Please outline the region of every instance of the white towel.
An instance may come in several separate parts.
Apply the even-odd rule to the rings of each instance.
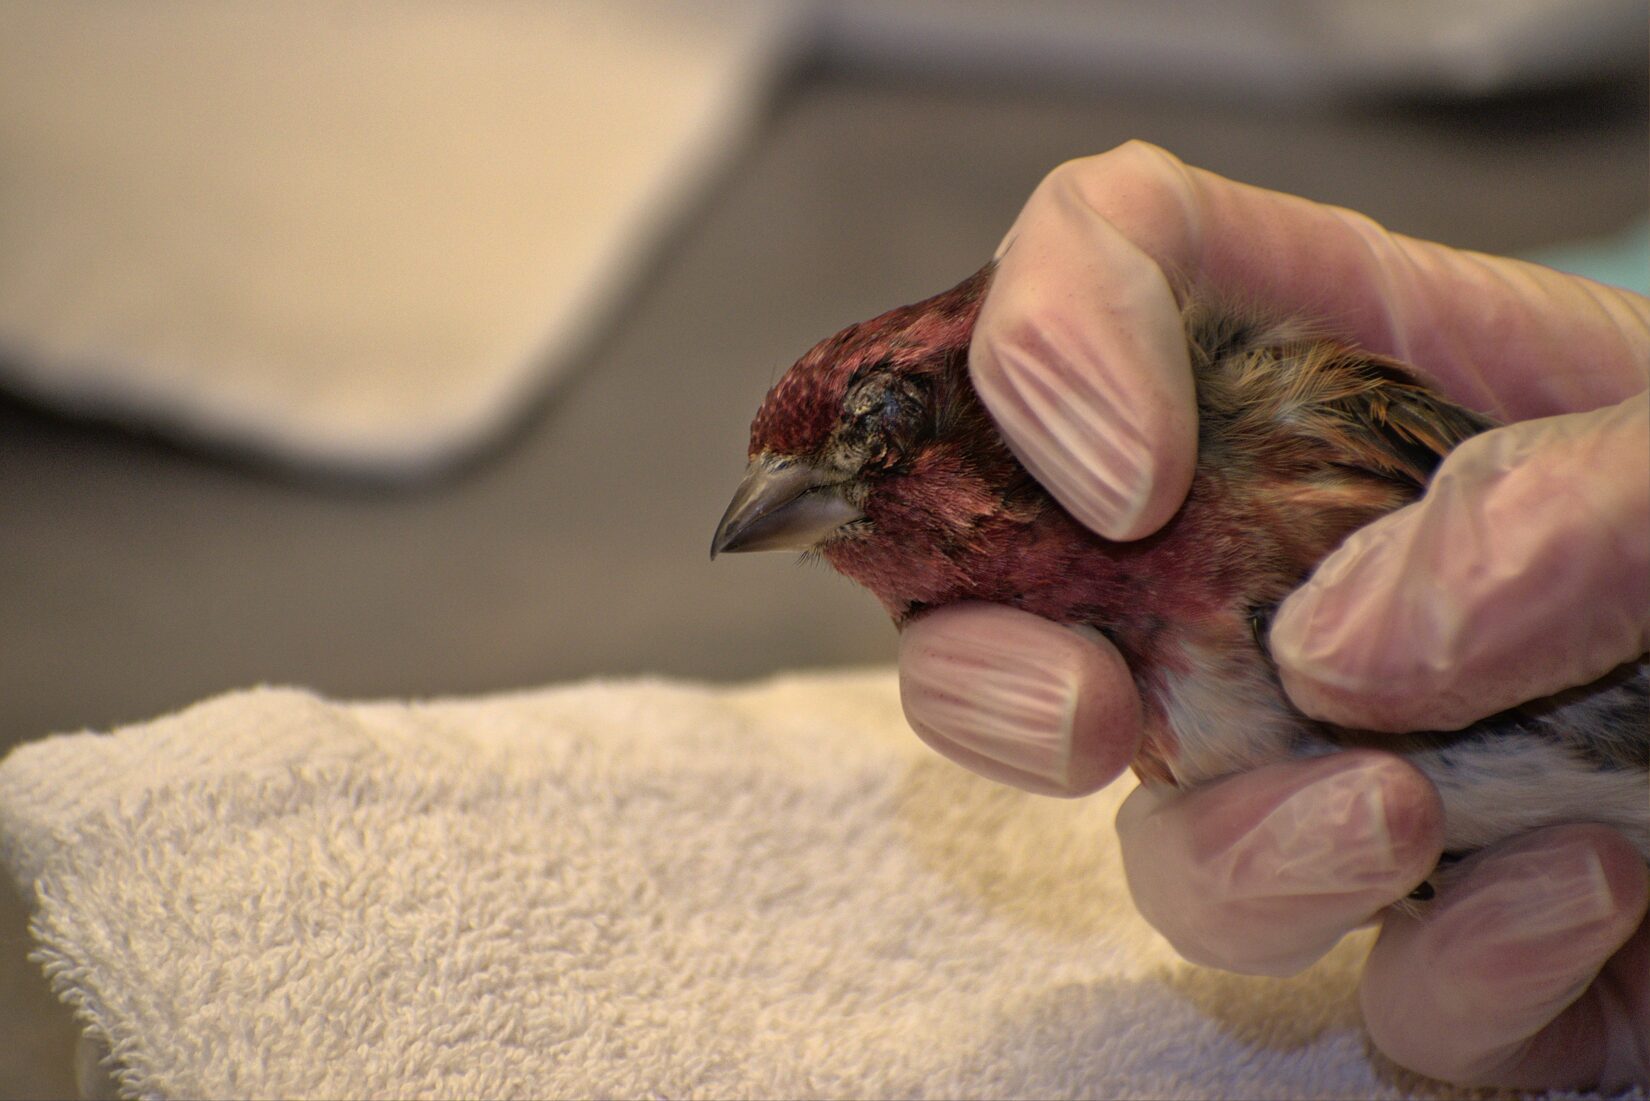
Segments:
[[[1237,977],[1184,965],[1131,911],[1111,825],[1123,785],[1082,802],[1041,799],[985,783],[927,752],[905,728],[889,672],[788,677],[752,687],[714,688],[650,681],[590,684],[461,702],[338,704],[286,689],[236,693],[113,735],[66,735],[18,748],[0,766],[0,841],[10,870],[32,899],[39,960],[93,1037],[111,1051],[122,1092],[141,1097],[923,1097],[1386,1098],[1450,1094],[1373,1056],[1357,1019],[1352,990],[1368,937],[1354,936],[1308,973],[1288,981]]]

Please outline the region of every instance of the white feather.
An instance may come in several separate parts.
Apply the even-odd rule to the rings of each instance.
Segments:
[[[1415,749],[1404,754],[1438,789],[1445,809],[1445,851],[1470,851],[1532,829],[1564,823],[1599,822],[1621,830],[1650,861],[1650,775],[1643,769],[1602,767],[1550,736],[1510,727],[1503,733],[1465,738],[1441,748]],[[1288,706],[1276,681],[1253,657],[1229,646],[1190,643],[1182,647],[1183,661],[1172,663],[1178,671],[1165,674],[1157,698],[1178,750],[1171,763],[1177,781],[1187,786],[1290,758],[1337,751],[1321,726]],[[1360,738],[1361,744],[1379,746],[1379,739]]]

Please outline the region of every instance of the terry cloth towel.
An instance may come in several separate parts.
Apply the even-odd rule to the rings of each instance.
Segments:
[[[800,23],[793,0],[723,0],[683,5],[640,0],[372,4],[334,0],[125,3],[106,0],[6,0],[0,17],[0,382],[48,402],[291,463],[383,476],[415,474],[449,462],[494,435],[580,353],[650,250],[747,131]]]
[[[1358,1023],[1352,992],[1368,936],[1354,936],[1305,974],[1287,981],[1231,976],[1183,964],[1131,911],[1111,825],[1125,783],[1086,801],[1044,800],[982,781],[929,753],[905,728],[891,672],[794,676],[736,689],[647,681],[587,684],[464,702],[337,704],[297,691],[264,689],[220,697],[173,716],[106,735],[64,735],[16,749],[0,766],[0,852],[32,901],[38,961],[112,1061],[117,1086],[128,1097],[897,1097],[1390,1098],[1452,1095],[1373,1056]]]

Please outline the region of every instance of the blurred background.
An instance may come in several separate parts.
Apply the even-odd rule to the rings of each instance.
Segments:
[[[843,2],[666,5],[242,5],[9,3],[0,13],[0,248],[0,522],[0,749],[54,732],[113,728],[253,683],[297,684],[342,698],[446,696],[636,674],[733,681],[782,669],[890,662],[896,635],[872,600],[826,570],[767,555],[708,561],[709,536],[743,467],[748,420],[769,384],[803,349],[843,325],[947,287],[987,259],[1029,192],[1058,163],[1140,137],[1230,177],[1358,209],[1393,229],[1457,246],[1612,269],[1641,281],[1650,188],[1650,11],[1641,1],[1338,3]],[[25,909],[6,888],[0,917],[0,1097],[72,1096],[72,1026],[26,957]]]

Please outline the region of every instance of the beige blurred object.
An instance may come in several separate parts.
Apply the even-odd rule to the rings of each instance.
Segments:
[[[1140,0],[1094,5],[1077,0],[729,0],[675,5],[656,0],[434,3],[9,0],[0,6],[0,384],[56,406],[307,467],[403,477],[440,469],[498,434],[619,315],[624,289],[745,133],[774,80],[804,48],[908,71],[1098,81],[1153,92],[1305,96],[1328,92],[1478,94],[1642,65],[1646,8],[1641,0]]]
[[[184,435],[281,459],[376,473],[416,472],[442,464],[485,438],[568,363],[657,239],[745,130],[798,24],[784,0],[730,0],[690,5],[603,0],[573,3],[105,3],[11,0],[0,12],[0,381],[41,399],[93,414],[129,416]]]

